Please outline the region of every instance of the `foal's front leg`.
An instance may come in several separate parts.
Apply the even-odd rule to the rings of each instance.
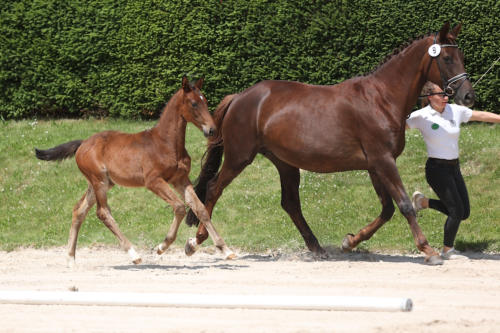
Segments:
[[[237,257],[232,250],[228,248],[223,239],[217,232],[211,221],[210,216],[203,203],[199,199],[195,192],[193,186],[188,180],[183,183],[175,186],[176,190],[181,194],[186,203],[192,210],[201,222],[205,227],[217,248],[222,251],[225,256],[225,259],[233,259]],[[193,247],[193,254],[197,247]],[[188,241],[188,245],[193,245]],[[194,241],[195,245],[196,243],[195,239]]]
[[[186,214],[185,205],[176,195],[165,180],[161,178],[157,178],[147,184],[147,188],[157,195],[169,204],[170,204],[173,209],[174,213],[174,219],[164,240],[161,244],[158,245],[157,252],[160,255],[164,253],[175,240],[177,235],[178,229],[182,221]]]

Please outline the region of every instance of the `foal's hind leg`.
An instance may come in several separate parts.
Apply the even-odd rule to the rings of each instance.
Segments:
[[[106,226],[118,239],[122,248],[127,251],[132,260],[134,264],[140,264],[142,260],[133,247],[131,243],[121,231],[113,217],[112,217],[110,209],[107,203],[107,198],[106,193],[108,189],[108,186],[99,182],[92,184],[94,188],[97,204],[97,216]]]
[[[169,204],[170,204],[173,209],[174,215],[174,219],[164,240],[161,244],[158,245],[157,252],[160,255],[166,251],[169,247],[175,240],[177,235],[178,229],[182,221],[186,214],[186,210],[184,204],[176,195],[165,180],[161,178],[158,178],[153,181],[148,182],[145,186],[149,189]]]
[[[320,245],[317,239],[308,225],[302,213],[299,193],[300,177],[300,169],[291,166],[273,156],[265,155],[271,160],[278,170],[280,176],[282,196],[281,203],[282,208],[287,212],[302,236],[309,250],[315,254],[326,258],[326,252]]]
[[[95,195],[90,183],[86,192],[79,201],[74,207],[72,217],[72,222],[69,234],[68,243],[68,254],[67,263],[68,267],[73,267],[75,262],[76,247],[79,230],[89,211],[96,202]]]
[[[393,216],[395,209],[391,196],[377,175],[373,170],[369,170],[369,174],[371,178],[372,183],[382,205],[382,211],[378,217],[371,223],[360,230],[356,235],[347,234],[342,243],[342,249],[345,251],[349,251],[356,247],[361,242],[370,239],[379,228]]]

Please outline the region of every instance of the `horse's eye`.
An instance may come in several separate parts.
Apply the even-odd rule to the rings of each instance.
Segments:
[[[193,108],[197,108],[198,107],[198,103],[196,102],[192,102],[192,106]]]
[[[447,57],[444,57],[444,62],[447,64],[451,64],[453,63],[453,59],[449,56],[445,56]]]

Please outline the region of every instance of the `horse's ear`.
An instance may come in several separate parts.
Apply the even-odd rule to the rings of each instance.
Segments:
[[[190,85],[189,81],[186,76],[183,76],[182,83],[182,87],[186,93],[190,92],[192,90]]]
[[[202,87],[204,82],[204,78],[203,77],[199,79],[198,79],[196,83],[195,82],[195,87],[197,87],[200,91]]]
[[[461,23],[457,24],[452,30],[452,34],[456,37],[457,37],[461,29],[462,25]]]
[[[449,22],[446,22],[442,27],[439,33],[439,39],[442,44],[445,41],[450,28],[450,26]]]

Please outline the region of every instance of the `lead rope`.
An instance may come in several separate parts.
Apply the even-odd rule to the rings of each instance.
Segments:
[[[490,67],[480,78],[480,79],[473,84],[473,86],[474,88],[476,84],[480,82],[483,78],[494,66],[498,61],[499,59],[500,61],[500,57],[496,59]]]

